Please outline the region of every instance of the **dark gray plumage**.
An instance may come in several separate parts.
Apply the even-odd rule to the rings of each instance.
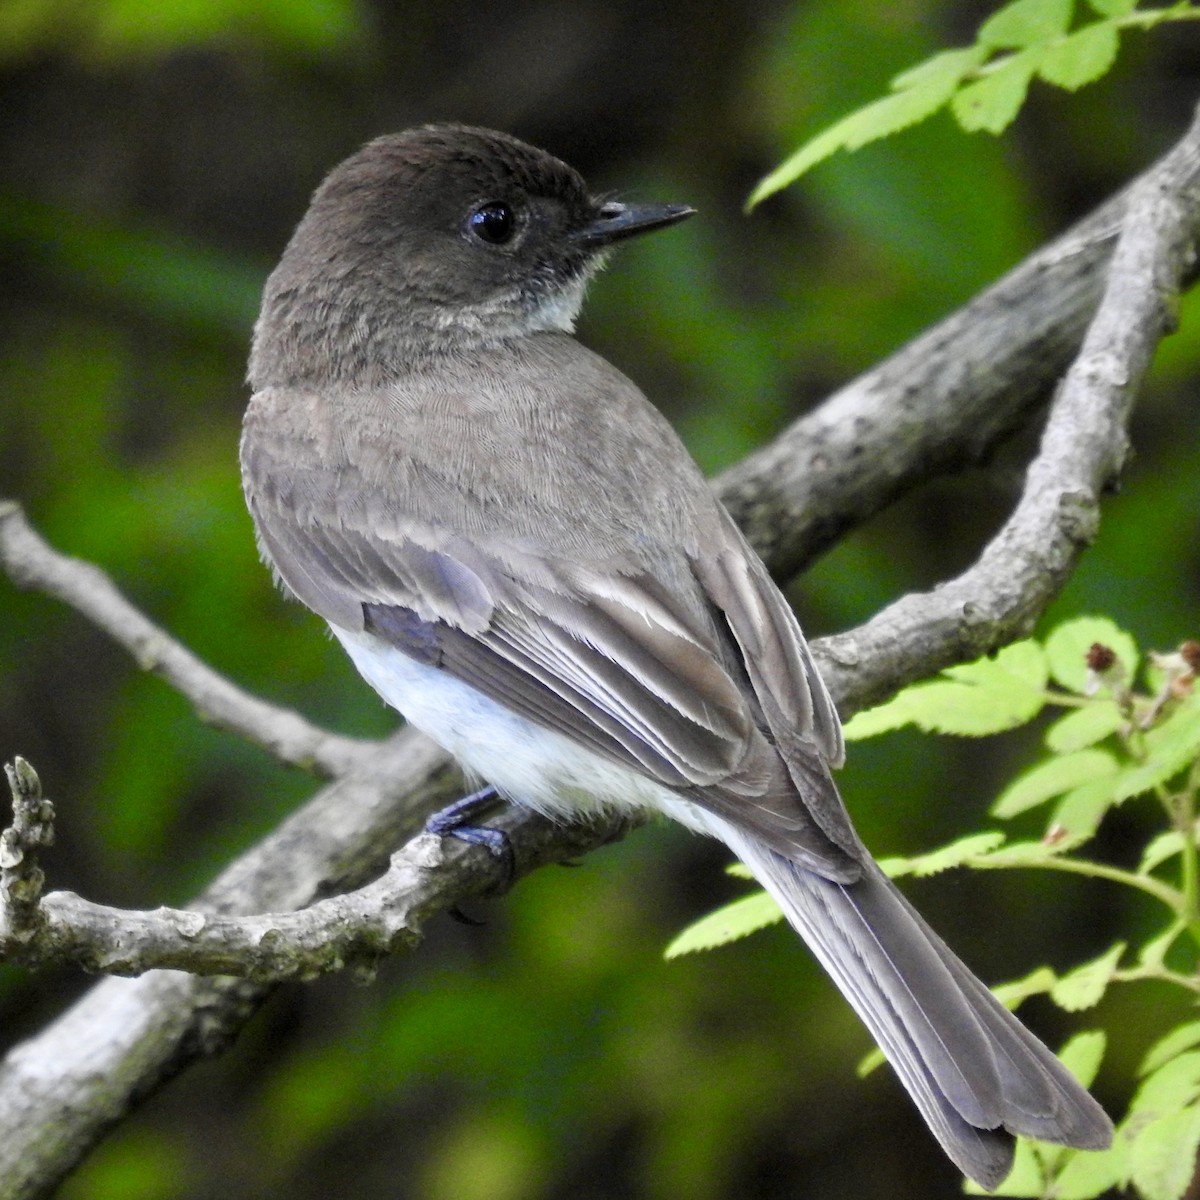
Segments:
[[[1009,1169],[1014,1132],[1085,1148],[1108,1145],[1112,1126],[1100,1108],[1035,1038],[974,978],[879,871],[856,835],[828,771],[843,758],[839,720],[789,608],[665,421],[629,380],[570,336],[586,282],[613,241],[691,214],[679,206],[636,208],[594,199],[572,168],[501,133],[443,125],[376,140],[335,170],[320,188],[266,288],[249,368],[252,387],[241,452],[245,491],[264,554],[288,590],[328,621],[366,678],[401,711],[511,799],[566,818],[596,807],[651,807],[725,841],[771,892],[876,1037],[943,1148],[967,1175],[993,1188]]]

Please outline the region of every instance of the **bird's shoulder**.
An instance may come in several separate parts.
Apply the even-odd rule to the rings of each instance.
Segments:
[[[358,386],[268,388],[252,397],[243,428],[242,469],[248,495],[267,500],[285,490],[287,508],[309,514],[314,527],[328,520],[384,538],[404,521],[444,527],[475,539],[525,542],[580,561],[601,562],[631,555],[641,563],[676,548],[685,553],[695,548],[716,522],[715,503],[706,481],[668,422],[624,374],[566,334],[544,333],[474,352],[417,362],[403,375]]]

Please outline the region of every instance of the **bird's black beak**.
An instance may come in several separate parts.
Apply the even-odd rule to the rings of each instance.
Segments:
[[[598,249],[619,240],[645,232],[677,223],[693,215],[697,210],[687,205],[671,204],[628,205],[610,200],[600,206],[591,222],[573,233],[576,242],[590,249]]]

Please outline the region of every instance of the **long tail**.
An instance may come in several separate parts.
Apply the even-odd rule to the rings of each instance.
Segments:
[[[1055,1056],[994,998],[932,930],[873,861],[868,860],[862,879],[852,884],[837,884],[804,870],[741,831],[726,825],[721,836],[779,904],[874,1036],[942,1147],[962,1172],[987,1189],[995,1189],[1012,1167],[1015,1133],[1079,1148],[1102,1149],[1110,1145],[1113,1129],[1109,1118]]]

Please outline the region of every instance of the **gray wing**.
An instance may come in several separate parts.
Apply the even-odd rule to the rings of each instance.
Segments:
[[[829,767],[843,764],[844,745],[839,717],[790,607],[726,511],[719,508],[723,538],[693,560],[697,577],[707,596],[726,619],[774,743],[810,815],[832,841],[855,856],[861,848],[844,805],[829,775]]]
[[[333,624],[350,630],[368,629],[418,660],[448,672],[521,715],[569,737],[609,759],[646,775],[757,835],[778,851],[832,879],[855,879],[861,850],[824,763],[842,752],[837,718],[789,609],[725,512],[701,483],[699,550],[674,549],[665,584],[632,553],[620,570],[585,553],[540,555],[527,539],[470,538],[390,510],[383,515],[355,506],[331,513],[312,497],[333,495],[323,466],[305,460],[304,447],[282,447],[254,437],[249,426],[242,457],[247,496],[265,556],[294,595]]]

